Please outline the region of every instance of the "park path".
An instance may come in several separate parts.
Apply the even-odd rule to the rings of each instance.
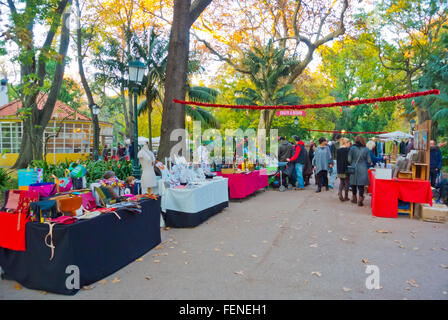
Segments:
[[[162,230],[162,244],[128,266],[72,297],[61,296],[22,288],[18,290],[13,281],[0,280],[0,299],[448,299],[448,224],[438,224],[409,219],[403,216],[396,219],[375,218],[371,216],[370,197],[366,198],[365,207],[338,201],[335,190],[316,194],[313,185],[302,191],[260,191],[242,202],[232,201],[227,209],[196,228]],[[367,264],[379,267],[381,290],[370,290],[365,287]]]

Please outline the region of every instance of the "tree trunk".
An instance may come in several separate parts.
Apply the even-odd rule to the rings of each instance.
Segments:
[[[147,109],[148,111],[148,133],[149,143],[149,147],[151,151],[153,150],[152,139],[152,121],[151,114],[153,110],[152,106],[150,104]]]
[[[24,127],[20,152],[17,160],[13,167],[18,169],[27,167],[32,160],[41,160],[43,155],[43,134],[48,123],[51,118],[63,80],[67,52],[70,39],[70,32],[68,23],[62,23],[59,50],[60,61],[56,68],[51,88],[42,110],[38,109],[37,104],[37,98],[38,94],[37,90],[32,96],[25,96],[23,103],[24,107],[32,108],[31,115],[27,116],[23,121],[23,127]],[[62,17],[62,22],[68,21],[71,12],[68,10]]]
[[[189,16],[190,8],[190,0],[174,0],[173,22],[171,30],[168,52],[166,72],[165,91],[163,106],[161,133],[161,137],[158,155],[158,159],[163,162],[165,158],[170,156],[170,152],[172,148],[177,142],[170,141],[171,132],[176,129],[185,129],[185,106],[173,103],[173,99],[185,100],[187,77],[187,73],[189,50],[189,42],[190,20]],[[185,148],[185,139],[183,142]]]
[[[167,61],[165,87],[165,93],[163,105],[162,124],[160,145],[158,153],[158,159],[162,161],[167,157],[169,157],[173,146],[179,142],[170,142],[171,132],[176,129],[185,129],[185,107],[174,103],[172,99],[185,99],[187,80],[187,76],[189,49],[189,34],[191,26],[210,3],[213,0],[196,0],[191,4],[191,0],[174,0],[173,22],[171,29]],[[185,148],[185,140],[183,140],[184,147]]]

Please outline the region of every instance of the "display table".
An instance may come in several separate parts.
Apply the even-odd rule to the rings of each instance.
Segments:
[[[432,205],[432,197],[433,195],[430,183],[429,181],[417,180],[393,179],[392,180],[376,179],[372,174],[370,183],[372,187],[372,216],[382,217],[397,218],[398,216],[398,199],[406,202],[417,203],[426,203]]]
[[[258,190],[269,186],[268,177],[266,169],[262,169],[246,173],[224,174],[218,171],[216,175],[228,178],[229,194],[231,199],[240,199],[245,198],[253,193]]]
[[[174,189],[176,188],[166,188],[162,181],[159,182],[159,191],[162,198],[162,202],[161,206],[166,226],[177,228],[189,228],[194,227],[202,223],[228,206],[228,179],[218,177],[212,180],[207,180],[203,183],[192,188]]]
[[[0,248],[0,265],[5,273],[4,278],[16,281],[26,288],[73,296],[79,289],[67,289],[66,280],[73,272],[66,273],[67,266],[73,265],[79,267],[80,287],[89,285],[103,279],[129,264],[149,251],[161,242],[161,237],[159,224],[160,210],[160,198],[157,200],[145,200],[141,202],[142,213],[138,214],[127,213],[125,209],[118,209],[117,213],[121,218],[120,220],[114,213],[104,213],[97,217],[87,220],[81,220],[71,225],[55,225],[53,229],[54,258],[50,262],[51,250],[44,242],[45,238],[49,231],[49,225],[30,221],[26,226],[26,251],[17,251]]]

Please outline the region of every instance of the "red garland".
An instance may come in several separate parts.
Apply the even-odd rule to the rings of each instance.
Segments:
[[[313,109],[324,108],[343,106],[350,106],[354,105],[371,104],[377,102],[381,102],[394,101],[429,95],[439,95],[440,91],[437,89],[432,89],[432,90],[421,92],[417,92],[408,94],[377,98],[338,102],[334,103],[322,104],[296,105],[288,106],[280,105],[282,106],[267,106],[245,105],[226,105],[218,104],[204,103],[189,101],[184,101],[176,99],[173,99],[173,102],[185,105],[192,105],[206,107],[211,107],[241,109],[250,109],[254,110],[271,109],[280,109],[289,110],[293,109],[298,110],[313,108]]]
[[[341,131],[335,131],[321,130],[317,130],[307,129],[307,131],[319,132],[332,133],[342,133],[351,134],[349,133],[356,134],[380,134],[389,133],[387,132],[359,132]]]

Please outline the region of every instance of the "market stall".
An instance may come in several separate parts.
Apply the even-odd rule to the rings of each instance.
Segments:
[[[372,187],[372,216],[382,217],[397,218],[398,216],[398,200],[412,203],[426,203],[432,205],[432,199],[433,193],[429,181],[421,180],[393,179],[377,179],[374,174],[372,174],[370,183]],[[410,216],[412,219],[412,212]]]
[[[218,171],[216,175],[224,177],[228,179],[229,195],[231,199],[240,199],[245,198],[254,193],[258,190],[268,187],[268,176],[266,170],[256,170],[254,171],[237,173],[227,174]]]
[[[150,200],[140,201],[141,213],[137,214],[128,212],[126,208],[117,209],[116,213],[104,213],[94,218],[78,221],[72,224],[65,225],[59,224],[53,226],[50,233],[49,225],[36,222],[30,222],[26,224],[26,251],[18,251],[0,248],[0,265],[3,269],[5,278],[16,281],[27,288],[67,295],[75,295],[79,288],[68,288],[66,284],[68,266],[75,266],[79,269],[80,281],[80,288],[92,284],[112,274],[146,253],[161,242],[159,223],[160,207],[160,200]],[[48,244],[54,244],[54,251]]]
[[[172,187],[166,187],[165,182],[159,181],[159,191],[162,198],[161,206],[166,226],[171,227],[180,228],[195,227],[209,219],[212,216],[220,212],[228,206],[228,179],[216,177],[215,178],[187,186],[180,185]]]

